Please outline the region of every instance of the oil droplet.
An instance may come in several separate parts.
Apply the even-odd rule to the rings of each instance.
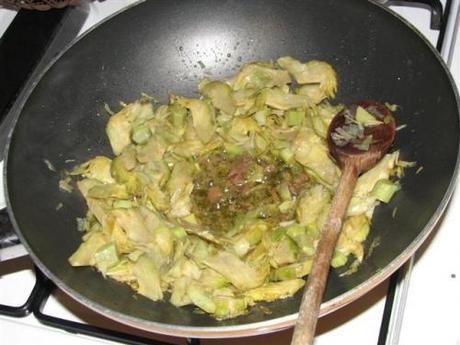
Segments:
[[[242,57],[240,55],[237,59],[238,62],[241,62],[242,61]]]
[[[228,52],[227,57],[230,58],[231,56],[230,52],[229,54]]]
[[[179,50],[182,51],[184,50],[183,46],[179,46]]]

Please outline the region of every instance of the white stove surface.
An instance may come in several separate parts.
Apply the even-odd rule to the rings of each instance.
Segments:
[[[460,264],[458,248],[460,241],[459,222],[460,198],[458,191],[453,196],[449,206],[438,228],[417,254],[410,283],[408,297],[399,341],[399,345],[410,345],[441,344],[460,345],[460,328],[458,327],[460,306]],[[344,343],[344,339],[353,339],[353,345],[365,345],[377,343],[386,295],[387,281],[362,298],[348,306],[321,319],[318,326],[319,333],[314,344],[321,345]],[[39,323],[33,316],[17,319],[0,316],[0,343],[11,345],[39,344],[48,345],[58,344],[75,345],[116,344],[112,342],[69,333],[47,327]],[[185,339],[167,337],[138,332],[108,320],[86,309],[58,290],[50,298],[45,308],[44,313],[65,318],[113,328],[172,343],[185,344]],[[10,305],[21,305],[34,285],[34,276],[29,258],[14,261],[14,269],[9,262],[0,264],[0,303]],[[92,2],[88,19],[81,32],[85,31],[107,16],[137,1],[133,0],[112,0],[101,2]],[[238,339],[202,340],[201,344],[211,345],[216,344],[225,345],[250,343],[255,344],[286,344],[290,341],[291,329],[269,335]],[[393,8],[405,17],[429,38],[430,42],[436,42],[438,32],[429,29],[429,12],[422,9],[398,7]],[[460,84],[460,33],[456,39],[454,56],[451,71],[458,84]],[[0,36],[14,17],[14,12],[0,8]],[[17,265],[24,269],[17,272]]]

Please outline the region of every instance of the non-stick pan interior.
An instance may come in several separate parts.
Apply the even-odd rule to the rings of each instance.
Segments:
[[[169,92],[192,96],[197,94],[197,82],[204,77],[219,79],[234,74],[243,63],[254,60],[266,60],[288,55],[304,60],[321,59],[330,62],[336,69],[340,78],[338,101],[349,102],[362,99],[374,99],[401,105],[396,115],[398,124],[407,124],[406,128],[398,133],[394,147],[400,149],[403,159],[416,162],[423,170],[418,174],[410,169],[402,181],[402,189],[390,204],[380,207],[375,215],[369,243],[377,239],[380,243],[355,274],[339,278],[339,272],[332,270],[324,300],[337,298],[385,270],[390,271],[389,264],[426,232],[425,226],[437,211],[449,187],[456,165],[459,129],[458,106],[453,85],[438,57],[423,39],[395,16],[371,2],[359,0],[339,1],[292,0],[288,2],[263,0],[194,1],[156,0],[143,3],[118,15],[92,31],[63,54],[42,78],[26,103],[12,136],[7,159],[7,187],[10,210],[22,239],[41,267],[68,292],[102,312],[123,317],[152,321],[157,326],[172,324],[181,326],[212,327],[239,325],[274,319],[297,313],[301,295],[267,305],[272,313],[255,308],[248,314],[229,321],[217,321],[190,308],[177,308],[166,302],[153,302],[135,294],[129,288],[104,278],[90,268],[71,268],[66,260],[80,243],[81,233],[77,233],[76,218],[85,215],[85,204],[77,193],[67,194],[58,189],[59,172],[98,154],[111,155],[104,128],[108,118],[104,109],[105,102],[116,111],[120,101],[128,102],[137,98],[144,92],[165,101]],[[45,161],[51,162],[57,172],[50,170]]]

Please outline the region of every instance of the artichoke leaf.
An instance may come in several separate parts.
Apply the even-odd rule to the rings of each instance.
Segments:
[[[179,104],[185,107],[191,111],[193,125],[197,135],[201,141],[205,144],[210,141],[214,134],[216,128],[216,124],[215,113],[214,108],[208,103],[206,101],[192,98],[177,97],[175,101]]]

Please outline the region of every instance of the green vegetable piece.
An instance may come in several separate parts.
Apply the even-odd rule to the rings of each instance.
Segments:
[[[201,90],[200,90],[203,95],[211,99],[213,105],[218,109],[229,115],[233,115],[236,110],[236,106],[235,102],[233,98],[233,91],[229,85],[223,82],[219,81],[212,81],[205,84]]]
[[[315,185],[301,193],[297,209],[296,208],[297,219],[301,224],[306,225],[315,224],[324,210],[324,209],[329,207],[331,200],[331,196],[328,190],[324,186],[320,185]]]
[[[312,259],[308,259],[302,262],[291,264],[286,266],[280,267],[272,271],[270,278],[273,281],[280,281],[291,280],[291,279],[304,277],[310,273],[312,265]]]
[[[237,144],[225,143],[224,146],[225,152],[231,157],[243,154],[245,151],[245,150],[244,146],[238,145]]]
[[[290,193],[289,187],[287,183],[283,181],[283,182],[279,183],[281,184],[277,187],[277,191],[282,200],[286,201],[290,201],[292,198],[291,191]]]
[[[115,222],[123,229],[127,236],[129,240],[136,242],[134,243],[148,244],[154,241],[154,235],[149,226],[147,226],[145,217],[141,213],[139,208],[118,208],[112,210],[111,214],[114,218]],[[149,225],[153,227],[159,225]]]
[[[123,150],[126,147],[131,143],[131,132],[133,125],[142,123],[148,119],[152,118],[154,114],[152,104],[149,102],[142,102],[138,101],[127,105],[119,112],[112,116],[108,122],[106,127],[106,131],[114,154],[118,156]]]
[[[378,120],[364,108],[360,106],[358,106],[356,110],[355,120],[362,125],[366,127],[367,126],[375,126],[379,125],[383,123],[382,121]]]
[[[309,109],[309,116],[312,122],[313,128],[316,134],[321,138],[326,139],[329,125],[332,120],[335,116],[337,114],[343,109],[343,105],[341,104],[335,106],[325,102]]]
[[[216,306],[214,302],[210,296],[206,293],[204,289],[197,284],[192,284],[187,288],[187,293],[193,303],[201,309],[209,313],[213,314],[216,310]]]
[[[294,279],[276,282],[267,283],[260,287],[246,291],[244,295],[252,301],[254,302],[261,301],[273,301],[277,299],[285,298],[293,295],[300,289],[304,286],[305,282],[303,279]]]
[[[88,233],[85,241],[81,243],[77,250],[72,255],[69,259],[70,264],[73,266],[86,266],[95,264],[94,256],[99,249],[105,245],[107,241],[103,233],[98,231],[96,232]]]
[[[306,230],[305,226],[297,224],[292,224],[294,225],[289,226],[286,233],[293,240],[294,240],[297,245],[302,251],[304,253],[311,256],[315,253],[314,242],[315,238],[310,235]]]
[[[192,303],[192,301],[187,292],[188,288],[190,284],[190,279],[187,277],[182,277],[177,279],[170,285],[172,285],[172,289],[171,293],[170,302],[174,305],[179,307],[187,305]]]
[[[376,199],[381,201],[385,203],[389,202],[393,196],[400,188],[399,184],[389,181],[391,180],[385,179],[382,179],[378,180],[371,192],[371,193]]]
[[[106,273],[106,276],[121,282],[129,282],[134,280],[135,278],[132,273],[132,262],[126,258],[122,258],[114,265],[107,269]]]
[[[349,217],[345,220],[343,227],[342,233],[353,241],[361,243],[365,241],[370,230],[370,222],[368,218],[363,214],[355,216]]]
[[[151,299],[154,301],[161,300],[163,297],[163,292],[161,288],[160,279],[160,275],[157,269],[153,260],[147,256],[143,254],[137,261],[133,266],[133,274],[136,278],[138,283],[138,293]]]
[[[292,162],[294,157],[294,153],[291,149],[286,147],[280,150],[280,156],[286,163],[290,163]]]
[[[188,112],[186,108],[178,104],[174,103],[173,103],[168,106],[168,109],[171,115],[172,121],[173,126],[178,129],[181,129],[185,127]]]
[[[201,284],[207,288],[216,289],[222,288],[226,286],[229,282],[223,275],[210,268],[206,268],[201,271],[201,273],[202,273],[199,280]]]
[[[145,126],[141,125],[133,129],[131,137],[133,141],[137,144],[144,144],[148,141],[151,136],[151,132],[150,129]]]
[[[337,89],[337,78],[336,73],[332,66],[323,61],[313,60],[303,63],[291,57],[282,57],[277,60],[278,64],[289,72],[299,84],[311,84],[318,88],[322,95],[321,99],[334,96]]]
[[[270,114],[268,107],[265,107],[265,108],[254,113],[254,118],[260,126],[262,126],[266,125],[267,121],[267,118]]]
[[[345,265],[348,260],[348,256],[341,252],[336,250],[331,260],[331,266],[335,268],[337,268]]]
[[[364,173],[358,178],[357,183],[353,192],[353,195],[347,210],[347,216],[357,215],[368,212],[371,212],[377,204],[376,197],[371,193],[378,181],[384,179],[389,179],[390,175],[394,173],[394,170],[399,159],[399,151],[394,152],[386,155],[371,169]]]
[[[277,242],[277,241],[281,241],[286,235],[286,228],[275,228],[271,233],[271,240]]]
[[[288,126],[296,126],[301,125],[304,123],[305,117],[305,111],[297,111],[291,110],[286,113],[287,122]]]
[[[158,247],[158,248],[164,256],[168,257],[173,253],[174,245],[174,240],[172,230],[167,227],[163,225],[161,225],[156,228],[155,228],[153,232],[154,234],[154,238],[155,242]]]
[[[101,272],[105,273],[111,267],[118,263],[119,259],[116,247],[113,243],[108,243],[98,249],[94,256],[96,264],[96,266]]]
[[[297,261],[298,252],[298,248],[294,242],[289,237],[285,236],[282,240],[272,243],[269,249],[270,261],[270,265],[276,268],[284,265],[293,263]]]
[[[133,207],[133,202],[130,200],[115,200],[113,203],[113,208],[129,208]]]
[[[234,80],[233,85],[233,90],[250,89],[259,90],[265,88],[269,88],[277,86],[283,86],[291,82],[290,74],[285,71],[264,66],[260,64],[255,63],[245,65],[237,75]]]
[[[238,256],[244,256],[252,248],[260,242],[264,233],[268,228],[266,224],[262,222],[258,222],[249,226],[239,235],[238,235],[234,241],[233,249]]]
[[[87,193],[87,197],[101,199],[112,198],[121,199],[125,199],[129,197],[129,193],[128,193],[126,185],[122,184],[111,183],[109,184],[100,184],[96,185],[90,189],[89,189]]]
[[[271,89],[266,89],[266,97],[265,101],[267,105],[273,108],[283,110],[290,110],[288,109],[307,107],[309,104],[309,100],[306,96],[302,95],[298,95],[290,93],[286,93],[282,90],[278,88]]]
[[[263,267],[253,267],[243,261],[233,254],[225,251],[219,251],[216,255],[206,258],[203,263],[223,275],[227,279],[236,287],[239,289],[244,290],[256,287],[262,284],[268,275],[268,270]]]
[[[216,307],[213,315],[220,320],[234,317],[243,314],[247,311],[248,303],[246,298],[239,298],[224,296],[212,297]]]
[[[161,136],[156,135],[151,137],[141,146],[136,147],[137,152],[136,157],[139,162],[144,163],[153,162],[157,162],[161,161],[167,149],[167,145],[164,140]]]
[[[305,127],[301,127],[293,144],[293,148],[295,155],[295,160],[307,168],[310,173],[317,179],[328,186],[334,186],[337,184],[340,171],[330,157],[328,148],[324,140],[315,133],[315,131],[310,128]]]
[[[175,227],[171,229],[172,234],[178,239],[183,239],[187,237],[187,234],[183,227]]]
[[[102,156],[97,156],[92,159],[84,163],[79,165],[70,171],[69,175],[80,175],[85,178],[98,180],[103,183],[111,183],[115,182],[111,174],[111,168],[112,160],[106,157]]]
[[[125,185],[128,193],[134,193],[138,192],[141,187],[140,181],[139,181],[135,172],[129,171],[126,169],[121,158],[116,156],[112,161],[111,170],[112,175],[118,183]]]
[[[185,107],[191,111],[193,125],[197,135],[201,141],[205,144],[209,142],[213,136],[216,128],[215,113],[214,109],[211,105],[206,102],[202,100],[190,98],[178,97],[177,98],[176,102],[181,105]]]

